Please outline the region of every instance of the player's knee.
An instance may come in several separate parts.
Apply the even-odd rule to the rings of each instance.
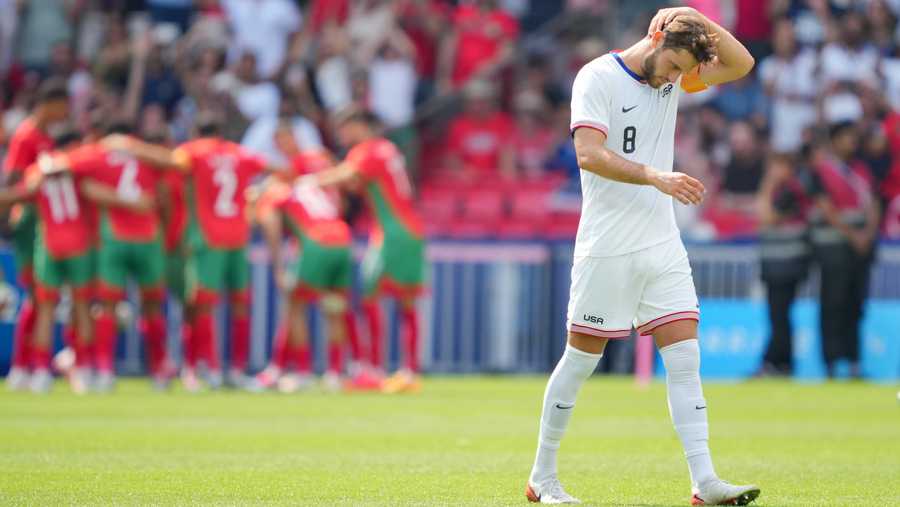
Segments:
[[[670,380],[687,380],[699,375],[700,361],[700,357],[699,344],[697,339],[687,339],[661,348],[660,353],[663,359],[667,374]]]

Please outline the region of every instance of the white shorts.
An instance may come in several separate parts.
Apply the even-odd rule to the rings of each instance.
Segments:
[[[679,237],[666,242],[634,253],[610,257],[576,257],[574,261],[567,317],[568,331],[611,339],[629,338],[633,326],[642,335],[650,335],[656,327],[679,320],[699,320],[699,306],[687,253]]]

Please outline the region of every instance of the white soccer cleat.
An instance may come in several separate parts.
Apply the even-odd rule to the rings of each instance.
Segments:
[[[337,393],[341,391],[343,386],[341,379],[339,375],[333,372],[327,372],[323,375],[321,384],[324,391],[330,393]]]
[[[94,382],[94,390],[101,393],[110,393],[114,390],[116,381],[114,373],[110,372],[99,372],[96,376]]]
[[[68,378],[72,392],[79,395],[83,395],[89,392],[90,388],[91,373],[89,369],[85,368],[74,368]]]
[[[6,386],[9,391],[23,391],[28,390],[30,383],[30,373],[26,368],[14,367],[9,370],[5,380]]]
[[[269,390],[276,386],[282,375],[279,367],[273,366],[268,366],[262,371],[247,382],[245,389],[251,392],[261,392]]]
[[[290,373],[281,376],[278,380],[277,385],[277,389],[280,393],[287,394],[292,394],[309,388],[314,384],[315,380],[311,375],[303,373],[305,374]]]
[[[755,500],[760,495],[761,489],[754,485],[743,485],[739,486],[733,485],[719,479],[715,479],[704,484],[694,491],[691,501],[691,505],[697,506],[706,505],[747,505]]]
[[[201,386],[200,381],[194,369],[185,367],[182,371],[181,376],[181,381],[184,388],[187,392],[196,393],[201,390]]]
[[[226,381],[228,386],[237,389],[244,389],[252,382],[252,378],[239,369],[232,368],[228,370]]]
[[[215,390],[221,389],[224,383],[222,371],[216,370],[211,370],[206,373],[205,378],[207,384],[210,389]]]
[[[38,369],[32,375],[30,381],[30,389],[33,393],[42,394],[49,393],[52,387],[53,381],[53,377],[49,370],[45,369]]]
[[[557,478],[553,477],[539,484],[535,484],[529,481],[525,490],[525,494],[529,502],[545,504],[581,504],[580,500],[572,496],[565,491]]]

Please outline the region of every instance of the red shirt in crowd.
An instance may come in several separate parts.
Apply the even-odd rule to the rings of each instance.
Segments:
[[[488,172],[494,172],[499,169],[501,148],[504,143],[509,141],[513,134],[514,128],[513,122],[507,114],[497,111],[483,118],[470,114],[464,114],[456,118],[451,124],[448,136],[447,145],[448,152],[455,153],[462,161],[465,168]]]
[[[416,54],[416,69],[419,76],[425,78],[433,78],[436,74],[439,39],[439,34],[434,34],[429,31],[427,23],[436,23],[440,26],[444,26],[449,19],[451,14],[449,6],[445,3],[438,0],[429,0],[425,2],[418,2],[414,0],[401,0],[397,7],[400,23],[415,48]]]
[[[464,83],[477,72],[482,65],[495,57],[505,43],[514,43],[518,37],[519,29],[517,20],[502,10],[498,9],[484,12],[476,6],[470,5],[462,5],[457,8],[454,17],[454,22],[458,37],[452,79],[454,85],[459,85]]]

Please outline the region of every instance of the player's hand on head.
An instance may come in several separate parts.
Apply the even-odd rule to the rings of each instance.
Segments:
[[[675,198],[684,205],[698,205],[702,203],[705,195],[705,187],[700,181],[686,174],[678,172],[655,172],[652,181],[653,186],[662,192]]]
[[[696,9],[689,7],[676,7],[674,8],[667,8],[659,10],[656,15],[652,19],[648,29],[648,35],[651,36],[658,31],[663,31],[666,26],[680,16],[687,16],[699,18],[701,15]]]

